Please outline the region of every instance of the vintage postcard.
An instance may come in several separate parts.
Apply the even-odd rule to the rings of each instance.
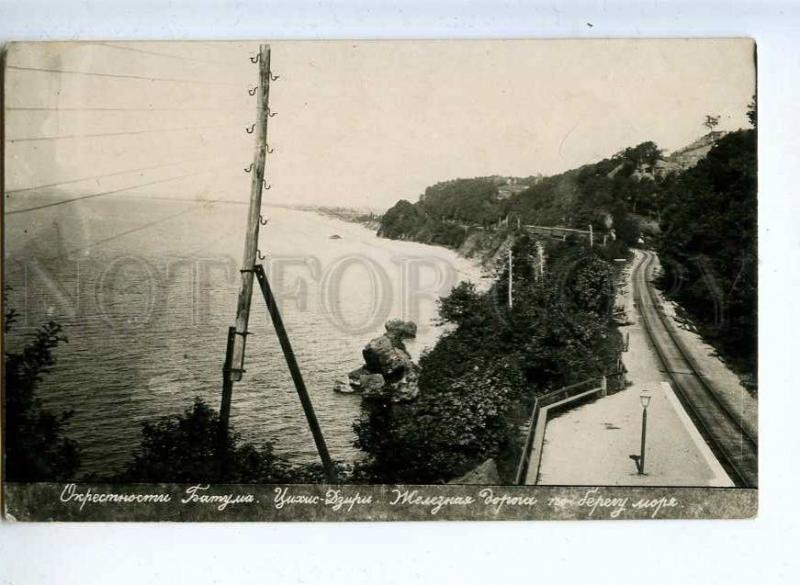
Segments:
[[[756,47],[751,39],[248,42],[66,42],[9,44],[3,56],[3,285],[2,512],[7,521],[274,521],[748,518],[756,515],[758,485]]]

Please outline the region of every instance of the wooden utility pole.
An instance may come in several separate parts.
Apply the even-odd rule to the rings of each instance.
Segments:
[[[252,172],[253,176],[241,273],[242,277],[238,300],[235,326],[229,329],[226,355],[223,371],[223,390],[220,410],[219,441],[223,472],[228,463],[225,448],[227,444],[232,397],[233,383],[240,380],[244,372],[244,359],[254,280],[257,278],[311,431],[324,468],[326,479],[333,484],[337,479],[336,469],[331,459],[298,364],[263,267],[257,260],[264,260],[258,249],[259,227],[262,223],[261,212],[262,192],[264,188],[265,158],[267,150],[268,120],[272,115],[269,109],[269,86],[271,79],[269,45],[260,45],[257,61],[259,65],[259,79],[257,109],[257,121],[253,129],[247,132],[255,131],[255,151]]]
[[[541,242],[537,242],[537,251],[539,262],[539,267],[540,279],[544,280],[545,258],[544,251],[544,247]]]
[[[512,251],[509,247],[508,256],[508,305],[509,309],[513,309],[513,298],[512,294],[513,284],[513,260]]]
[[[233,334],[232,353],[230,361],[226,360],[226,366],[223,376],[223,393],[220,412],[220,425],[225,433],[229,424],[232,389],[233,382],[241,380],[244,370],[244,356],[254,280],[254,268],[257,257],[262,195],[265,173],[265,160],[268,132],[270,75],[270,45],[260,45],[258,57],[259,69],[259,84],[257,90],[257,119],[254,130],[255,134],[255,145],[250,200],[241,273],[241,283],[238,298],[235,325]]]

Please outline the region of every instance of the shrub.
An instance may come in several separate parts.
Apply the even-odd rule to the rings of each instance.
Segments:
[[[365,399],[363,417],[356,423],[357,445],[368,454],[368,461],[360,467],[361,477],[373,481],[396,483],[440,483],[464,473],[487,458],[500,456],[515,440],[516,429],[509,415],[516,403],[522,384],[518,368],[508,360],[473,360],[463,372],[437,391],[427,388],[416,402],[408,404],[394,404],[388,398]]]
[[[179,415],[169,415],[143,424],[141,445],[132,462],[113,480],[121,482],[164,483],[292,483],[322,480],[321,470],[311,467],[292,466],[285,460],[274,454],[271,444],[267,443],[257,447],[249,443],[241,443],[240,435],[231,428],[224,442],[219,442],[219,418],[217,412],[197,397],[192,405]]]
[[[17,482],[64,481],[72,478],[80,465],[79,449],[76,442],[64,436],[64,431],[73,412],[67,410],[56,415],[44,408],[37,392],[38,385],[56,363],[55,351],[60,342],[67,342],[67,338],[61,334],[62,328],[58,323],[50,322],[38,328],[30,342],[19,352],[5,351],[5,435],[6,479]],[[6,309],[4,329],[7,334],[16,320],[16,313],[11,309]]]

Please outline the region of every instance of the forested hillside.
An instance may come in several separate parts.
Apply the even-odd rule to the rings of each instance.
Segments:
[[[703,160],[682,174],[672,176],[665,185],[660,209],[662,236],[656,246],[665,271],[664,290],[685,308],[705,339],[711,342],[735,368],[755,381],[757,354],[757,134],[755,128],[730,133],[720,139]],[[751,121],[756,125],[755,108],[750,111]]]
[[[633,216],[652,215],[657,211],[658,192],[664,177],[656,172],[656,164],[662,153],[653,142],[645,142],[601,161],[546,178],[532,177],[521,179],[497,177],[486,177],[448,181],[428,187],[415,204],[405,200],[400,201],[384,214],[379,233],[382,237],[413,240],[456,247],[461,245],[471,229],[488,229],[502,220],[508,220],[508,225],[525,224],[571,227],[585,229],[590,225],[599,232],[611,231],[631,245],[639,236],[638,220]],[[501,188],[508,180],[525,187],[507,197],[501,197]]]
[[[476,239],[496,243],[496,239],[475,235],[493,232],[511,237],[517,225],[560,226],[587,230],[591,226],[597,236],[605,235],[623,247],[639,245],[643,235],[646,246],[655,246],[663,263],[665,293],[684,308],[702,333],[739,372],[755,380],[757,311],[756,201],[757,179],[756,156],[756,108],[752,104],[749,115],[754,128],[726,133],[712,130],[683,149],[666,157],[654,142],[645,142],[597,162],[548,177],[509,178],[496,176],[448,181],[428,187],[416,203],[402,200],[385,213],[378,234],[384,237],[411,240],[473,250]],[[511,183],[515,188],[509,193],[505,185]]]

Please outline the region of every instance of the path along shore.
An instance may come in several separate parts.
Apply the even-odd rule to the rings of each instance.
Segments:
[[[734,485],[694,425],[673,391],[643,328],[640,315],[634,306],[632,277],[633,269],[643,258],[638,252],[624,273],[624,286],[620,287],[616,304],[624,306],[629,325],[621,328],[622,335],[630,334],[629,350],[622,354],[630,386],[616,394],[572,409],[548,421],[538,485],[595,485],[708,486],[725,487]],[[724,383],[731,393],[735,393],[749,414],[755,418],[755,401],[744,397],[734,387],[739,381],[701,342],[687,337],[705,370],[707,362],[717,362],[707,368],[714,372],[715,380],[720,369],[725,370]],[[640,447],[642,416],[641,394],[646,391],[652,396],[648,409],[648,419],[645,475],[639,475],[630,455],[639,453]],[[674,309],[670,306],[665,312],[674,318]]]

